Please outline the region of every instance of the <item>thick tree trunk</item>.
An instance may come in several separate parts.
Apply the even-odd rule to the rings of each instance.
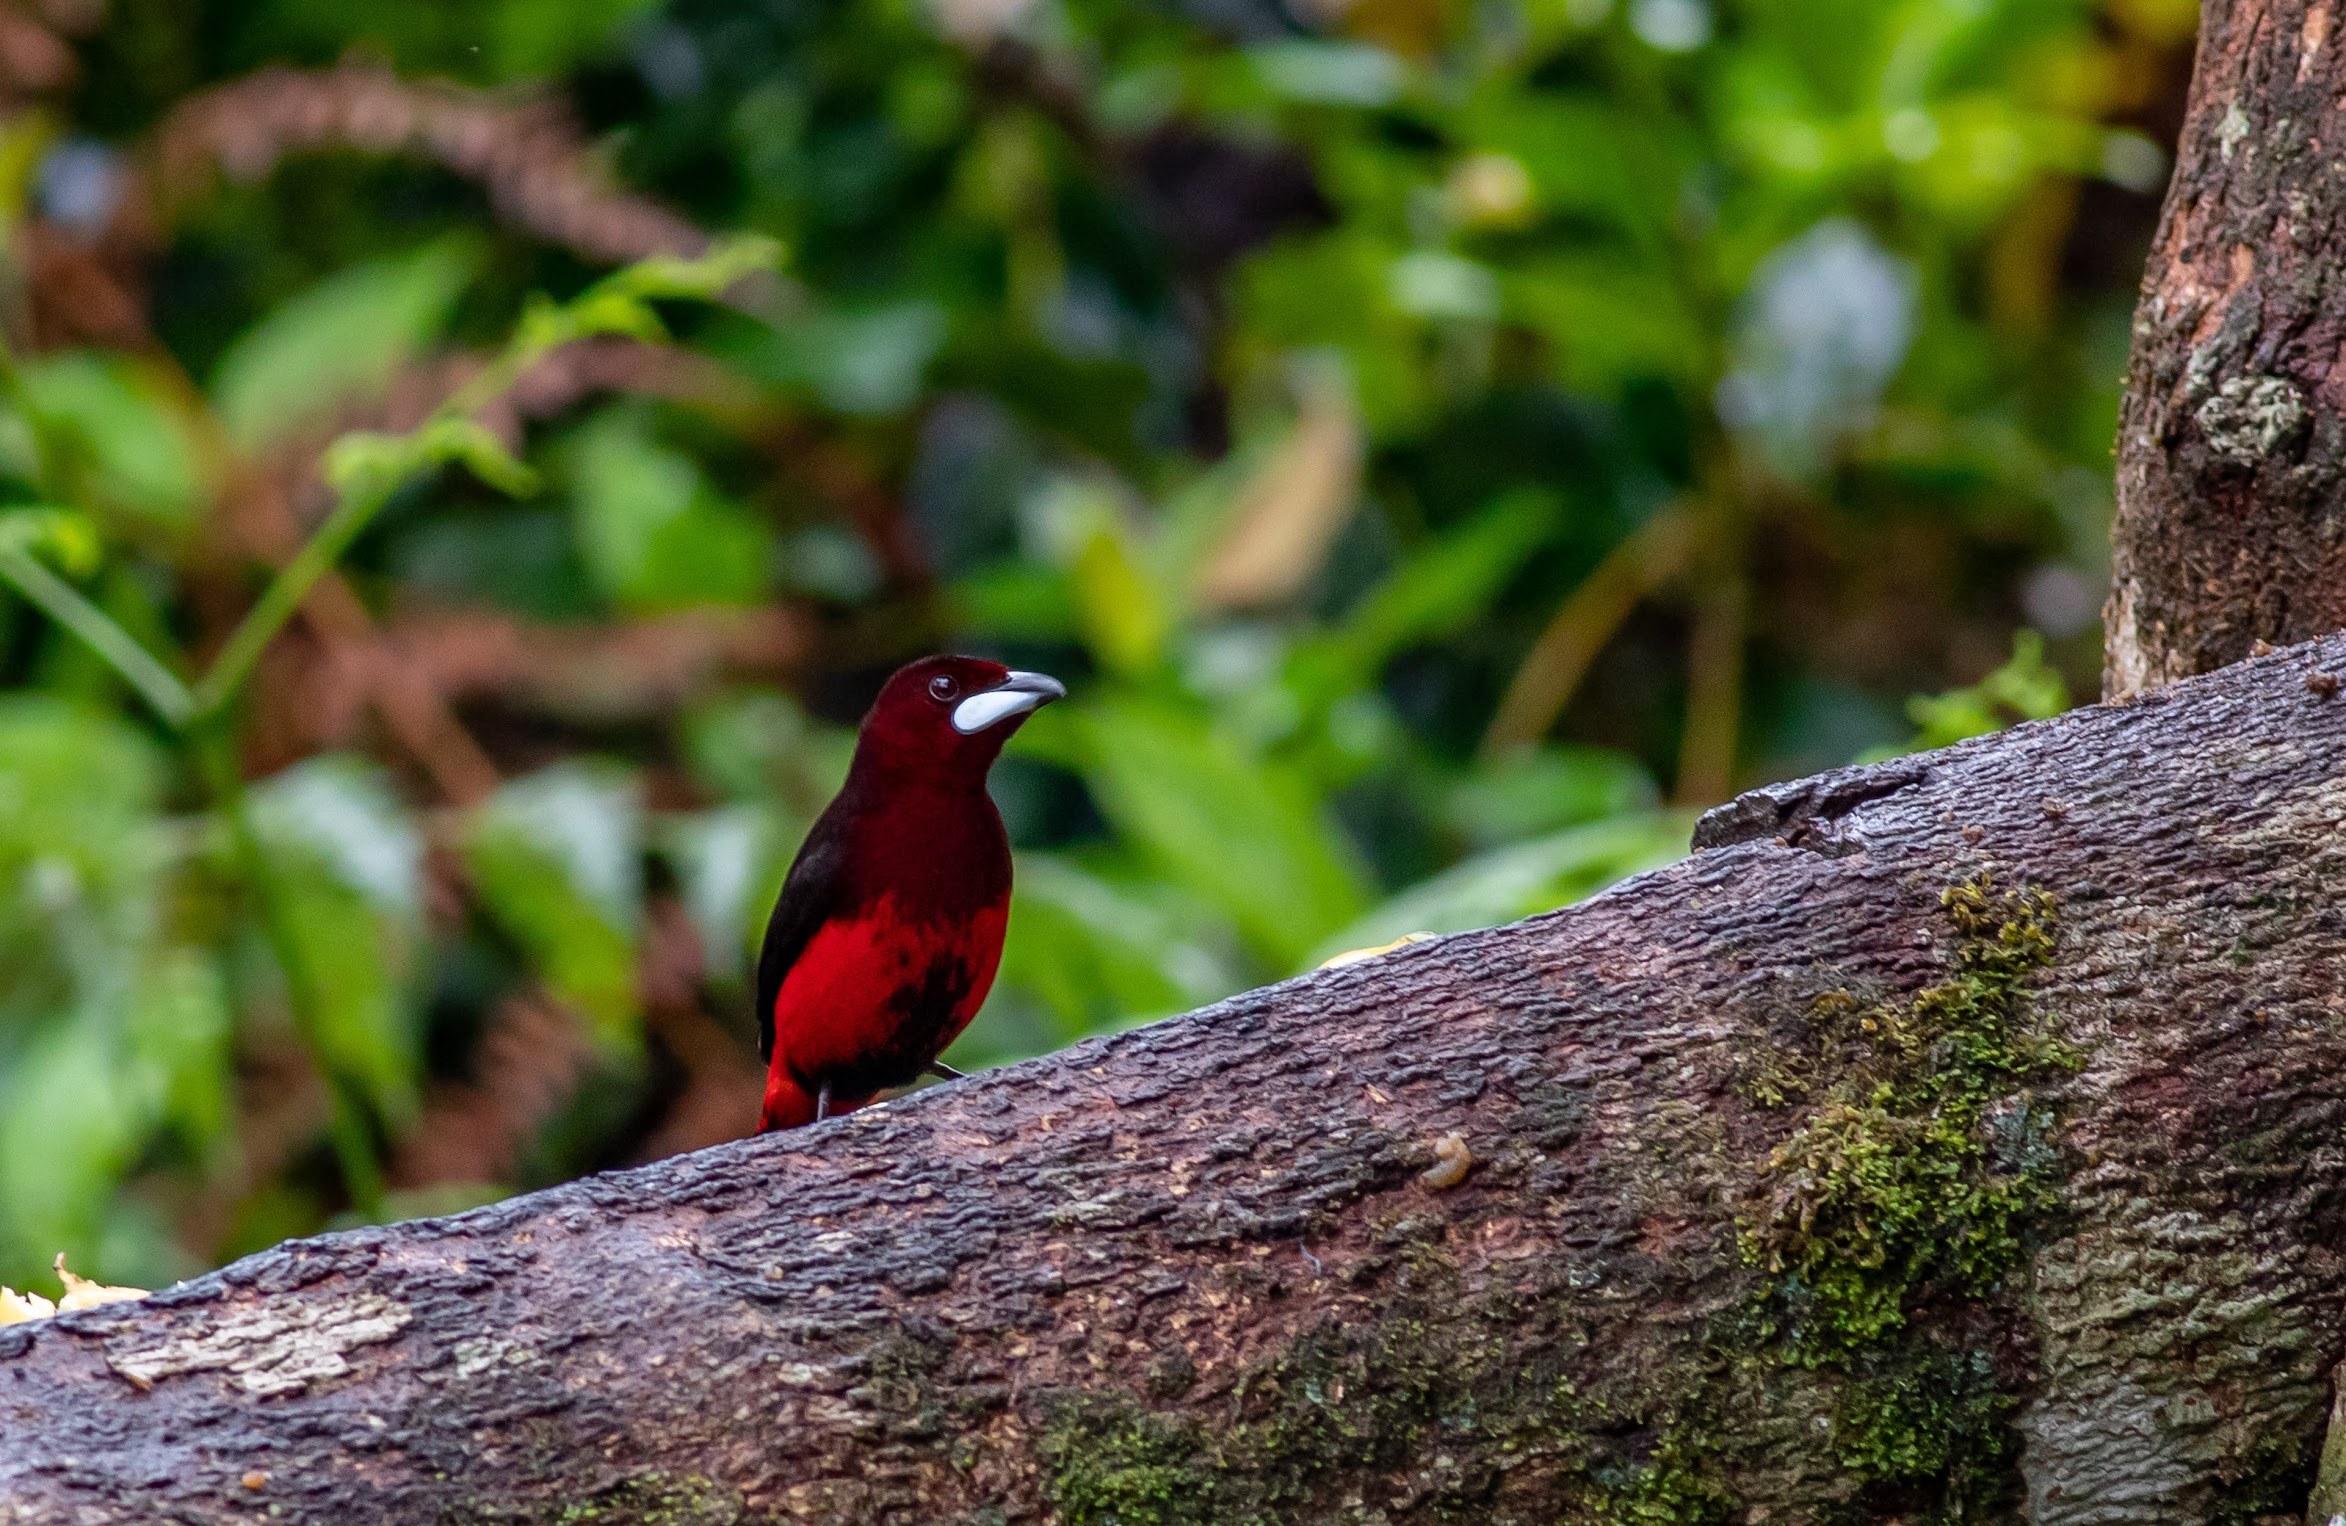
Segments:
[[[1936,754],[1750,795],[1706,819],[1696,856],[1565,913],[1418,946],[820,1126],[580,1182],[465,1216],[295,1242],[147,1300],[0,1331],[0,1522],[1305,1522],[1810,1521],[2028,1518],[2039,1523],[2229,1521],[2305,1508],[2346,1328],[2346,726],[2346,637]]]
[[[2235,662],[2261,640],[2281,645],[2346,627],[2346,285],[2346,25],[2337,0],[2205,0],[2189,113],[2136,317],[2132,365],[2120,430],[2113,592],[2106,610],[2105,696],[2114,697]]]

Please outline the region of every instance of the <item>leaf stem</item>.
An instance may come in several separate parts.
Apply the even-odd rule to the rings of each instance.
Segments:
[[[341,1176],[355,1208],[369,1220],[381,1220],[385,1185],[359,1090],[337,1070],[327,1048],[321,991],[292,915],[288,886],[274,866],[253,820],[232,740],[218,725],[194,723],[193,748],[217,806],[229,826],[236,856],[257,901],[264,934],[284,977],[291,1015],[320,1071],[332,1099],[328,1133]]]
[[[536,306],[527,312],[508,343],[413,430],[397,437],[348,437],[344,443],[369,447],[353,454],[337,506],[300,550],[278,571],[193,691],[193,719],[209,718],[231,703],[268,644],[291,618],[303,599],[403,485],[432,468],[459,459],[497,486],[521,491],[529,475],[474,418],[502,396],[539,360],[567,343],[598,334],[627,332],[648,341],[664,334],[647,301],[658,296],[713,299],[751,270],[770,267],[779,257],[779,248],[762,239],[742,238],[719,244],[697,259],[648,260],[612,273],[568,304]]]
[[[1684,504],[1667,508],[1616,546],[1564,600],[1511,679],[1480,746],[1486,761],[1540,741],[1555,725],[1592,666],[1641,601],[1682,570],[1691,548],[1693,519]]]
[[[347,491],[321,526],[272,579],[190,694],[189,720],[207,719],[222,710],[235,696],[271,640],[290,619],[313,586],[335,567],[342,553],[390,499],[395,485],[375,480]]]
[[[185,684],[112,617],[22,548],[0,549],[0,576],[65,630],[76,636],[128,683],[172,728],[184,728],[197,713],[197,699]]]

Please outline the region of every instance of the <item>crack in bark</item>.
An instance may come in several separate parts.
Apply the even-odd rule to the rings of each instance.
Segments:
[[[1861,851],[1860,843],[1841,829],[1841,823],[1860,808],[1919,785],[1929,777],[1928,765],[1916,759],[1899,759],[1835,770],[1811,778],[1757,788],[1705,813],[1696,824],[1691,845],[1698,851],[1772,839],[1781,844],[1835,857]]]

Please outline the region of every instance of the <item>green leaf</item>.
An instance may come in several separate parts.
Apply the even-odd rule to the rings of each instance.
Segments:
[[[1651,810],[1660,802],[1658,788],[1644,767],[1626,754],[1598,748],[1546,746],[1515,753],[1480,768],[1452,788],[1442,806],[1443,821],[1481,849],[1498,846],[1593,821]]]
[[[1628,112],[1594,92],[1556,92],[1498,88],[1477,92],[1461,106],[1459,131],[1480,148],[1507,155],[1529,172],[1536,202],[1546,210],[1588,220],[1643,247],[1656,247],[1677,213],[1680,179],[1690,156],[1668,145],[1667,126]]]
[[[1388,274],[1390,300],[1396,309],[1417,317],[1433,320],[1481,322],[1497,317],[1501,304],[1501,287],[1498,277],[1485,265],[1442,251],[1414,250],[1395,260]]]
[[[1475,856],[1399,894],[1316,945],[1309,958],[1314,963],[1342,952],[1387,944],[1411,932],[1454,932],[1508,923],[1578,901],[1628,876],[1673,862],[1687,853],[1692,821],[1686,813],[1658,812],[1613,818]]]
[[[415,1085],[420,1067],[420,1024],[407,988],[414,950],[377,908],[304,853],[272,850],[273,870],[282,883],[281,928],[297,950],[311,998],[309,1039],[327,1073],[360,1089],[380,1116],[396,1124],[412,1119],[416,1104]]]
[[[281,884],[277,911],[302,963],[301,976],[313,998],[315,1031],[309,1035],[328,1073],[361,1089],[381,1116],[396,1121],[413,1115],[420,1064],[420,1023],[412,986],[420,936],[422,839],[379,774],[358,759],[319,757],[285,770],[251,791],[252,819]]]
[[[705,965],[714,977],[738,983],[745,981],[769,911],[786,873],[791,849],[804,832],[805,822],[757,805],[737,804],[702,812],[677,813],[658,821],[654,839],[674,875],[683,905],[701,940]]]
[[[519,944],[551,991],[586,1017],[598,1039],[615,1050],[632,1047],[638,1036],[639,1007],[635,983],[636,941],[641,918],[643,821],[640,797],[632,778],[615,768],[572,762],[509,782],[478,809],[467,833],[464,855],[482,902],[496,922]]]
[[[1908,700],[1908,715],[1920,729],[1906,749],[1886,748],[1870,751],[1858,761],[1879,761],[1906,751],[1925,751],[1999,731],[2019,722],[2046,719],[2071,707],[2066,680],[2045,661],[2044,637],[2032,629],[2015,632],[2013,657],[1973,685]]]
[[[1290,968],[1327,933],[1358,916],[1366,902],[1365,875],[1352,845],[1298,775],[1270,760],[1248,757],[1197,715],[1134,697],[1110,696],[1069,713],[1086,781],[1110,822],[1142,855],[1190,893],[1229,916],[1249,944],[1275,968]]]
[[[432,420],[415,435],[415,447],[427,460],[459,462],[481,481],[513,497],[528,497],[538,490],[539,480],[534,470],[515,457],[496,434],[474,418],[446,417]]]
[[[1156,575],[1154,545],[1134,522],[1112,484],[1092,476],[1058,476],[1033,496],[1024,516],[1028,533],[1044,557],[1061,569],[1081,639],[1103,665],[1120,674],[1137,675],[1158,666],[1174,619],[1171,602]]]
[[[1158,906],[1059,854],[1021,854],[1014,882],[1013,905],[998,986],[1036,998],[1052,1015],[1058,1043],[1180,1010],[1225,996],[1242,984],[1237,975]]]
[[[104,1211],[120,1179],[133,1163],[143,1134],[136,1099],[120,1071],[111,1025],[85,1018],[51,1024],[10,1066],[0,1098],[0,1264],[15,1268],[0,1274],[0,1281],[23,1279],[58,1250],[85,1255],[95,1245]]]
[[[320,474],[339,494],[390,493],[412,476],[444,464],[461,463],[486,484],[519,498],[535,494],[540,483],[536,471],[514,457],[496,435],[473,417],[439,416],[404,436],[358,430],[340,436],[325,450]]]
[[[1402,61],[1384,49],[1366,43],[1296,39],[1257,44],[1246,51],[1263,84],[1275,94],[1297,101],[1349,107],[1382,107],[1396,101],[1407,81]]]
[[[1465,524],[1410,557],[1356,605],[1333,638],[1366,674],[1373,674],[1389,660],[1410,647],[1447,635],[1485,612],[1496,595],[1563,518],[1553,496],[1536,489],[1518,489],[1501,495]]]
[[[945,597],[952,627],[965,635],[996,640],[1037,642],[1074,641],[1078,630],[1079,609],[1068,574],[1056,567],[1038,565],[1022,559],[1004,559],[973,570],[953,582]]]
[[[1248,260],[1235,275],[1236,325],[1256,346],[1294,349],[1323,346],[1341,353],[1354,387],[1362,419],[1372,435],[1387,436],[1421,426],[1437,395],[1432,374],[1420,362],[1424,323],[1394,306],[1393,263],[1406,249],[1351,223],[1317,235],[1284,238]]]
[[[1710,357],[1701,323],[1688,307],[1685,291],[1647,263],[1601,254],[1572,254],[1527,261],[1505,279],[1507,313],[1554,344],[1559,367],[1569,384],[1603,395],[1614,394],[1627,383],[1652,377],[1695,386],[1704,375]]]
[[[143,1120],[171,1128],[189,1144],[200,1146],[226,1141],[234,1121],[235,1081],[232,1071],[233,1017],[220,967],[210,951],[173,945],[153,951],[142,970],[129,1009],[121,1054]]]
[[[162,787],[161,759],[137,731],[114,715],[81,708],[48,694],[20,692],[0,696],[0,873],[30,876],[15,889],[49,901],[115,896],[144,888],[157,852],[155,811]]]
[[[793,697],[770,690],[744,690],[713,697],[686,714],[681,741],[695,778],[708,790],[730,801],[777,804],[803,823],[809,822],[843,783],[855,744],[854,732],[813,721]]]
[[[667,328],[645,297],[614,287],[595,287],[563,308],[563,317],[572,337],[612,336],[630,338],[646,344],[663,344],[670,338]]]
[[[0,550],[47,554],[72,576],[85,576],[98,569],[103,551],[97,530],[87,517],[71,509],[39,506],[0,510]]]
[[[258,826],[274,840],[305,850],[342,885],[388,915],[420,923],[423,836],[379,767],[355,756],[326,754],[292,765],[251,790],[251,806]]]
[[[193,519],[205,487],[194,440],[181,407],[174,406],[150,372],[126,358],[89,351],[63,351],[25,362],[21,374],[27,401],[53,439],[61,440],[85,469],[89,493],[106,506],[135,517],[181,526]]]
[[[791,533],[782,544],[778,560],[785,587],[791,593],[850,607],[867,602],[883,587],[887,574],[866,540],[842,524],[816,524]]]
[[[697,256],[657,255],[635,261],[607,278],[601,287],[645,299],[715,301],[740,281],[753,274],[780,269],[785,253],[782,243],[761,234],[736,234],[714,241]]]
[[[212,960],[197,950],[142,945],[138,929],[117,926],[108,947],[112,963],[43,1019],[0,1076],[0,1280],[22,1283],[61,1249],[87,1268],[103,1237],[122,1179],[140,1162],[158,1131],[169,1126],[198,1146],[224,1135],[233,1085],[228,1071],[230,1026],[223,986]],[[77,936],[102,937],[100,930],[84,922]]]
[[[718,494],[704,481],[692,457],[653,442],[640,418],[630,412],[612,410],[583,428],[573,442],[571,466],[576,531],[582,559],[605,594],[625,609],[647,613],[698,605],[751,605],[766,593],[775,542],[769,527]]]
[[[404,257],[371,261],[337,273],[288,301],[239,337],[215,370],[211,390],[215,407],[232,442],[254,452],[288,436],[335,407],[379,396],[397,370],[440,334],[468,278],[474,256],[465,241],[447,239]]]
[[[478,18],[487,26],[489,58],[496,73],[502,79],[558,79],[582,65],[610,55],[622,28],[655,8],[655,0],[506,0],[483,9]]]
[[[810,392],[831,408],[845,414],[874,415],[900,411],[918,396],[928,367],[944,343],[949,328],[945,310],[931,302],[913,301],[859,311],[824,311],[796,317],[777,327],[743,321],[716,325],[710,341],[711,351],[744,374],[766,385]]]

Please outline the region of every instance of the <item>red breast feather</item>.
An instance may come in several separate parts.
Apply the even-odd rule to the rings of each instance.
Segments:
[[[966,1027],[986,998],[1000,961],[1008,898],[955,919],[910,915],[890,896],[859,917],[830,921],[814,936],[780,988],[774,1008],[774,1059],[769,1071],[768,1128],[813,1121],[815,1092],[826,1079],[832,1087],[834,1112],[853,1108],[883,1089],[912,1082]],[[777,1102],[805,1113],[803,1118],[774,1117]]]

